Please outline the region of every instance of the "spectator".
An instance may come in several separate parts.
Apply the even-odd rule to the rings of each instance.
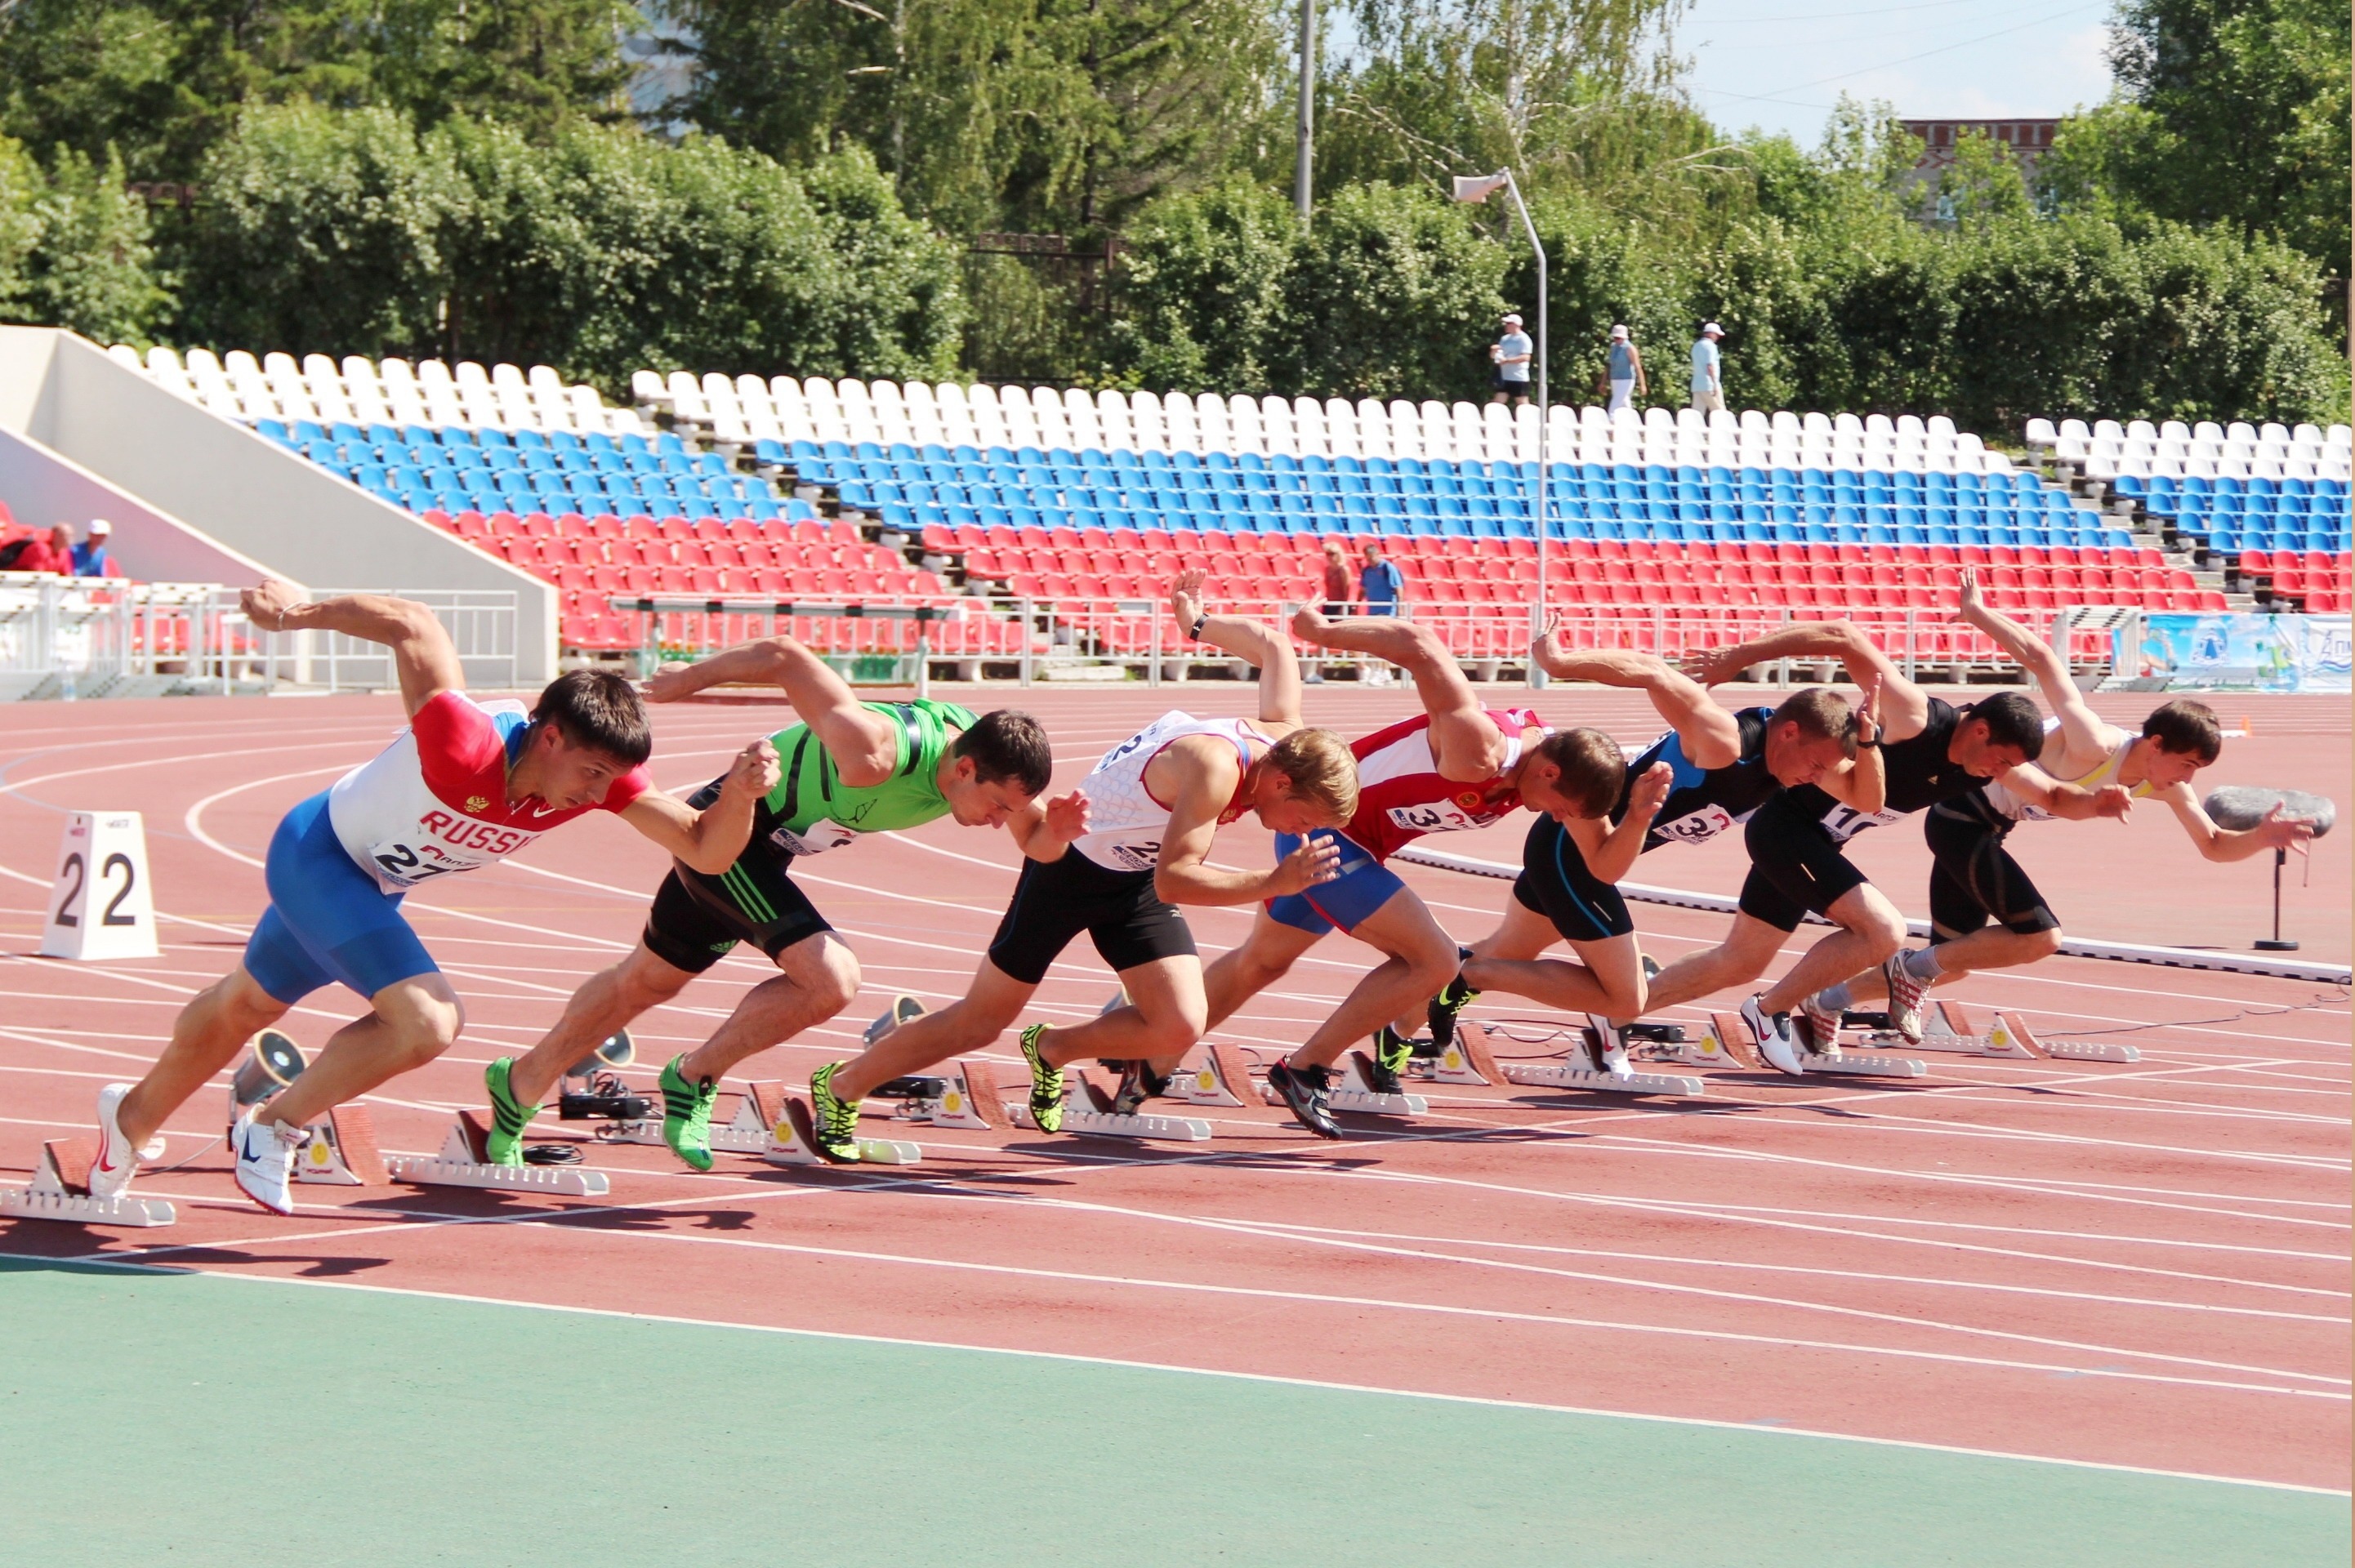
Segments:
[[[1723,336],[1723,328],[1714,321],[1703,324],[1691,350],[1690,408],[1703,414],[1724,410],[1719,340]]]
[[[1504,333],[1489,353],[1496,367],[1493,402],[1501,404],[1515,399],[1524,406],[1529,401],[1533,344],[1524,331],[1521,315],[1510,312],[1502,318]]]
[[[84,577],[102,577],[108,576],[111,563],[107,548],[111,536],[111,522],[101,517],[91,521],[86,528],[84,542],[70,548],[70,562],[73,575]]]
[[[69,525],[59,523],[46,534],[34,533],[0,549],[0,570],[21,572],[52,572],[69,576],[72,574],[71,531]]]
[[[1322,592],[1321,613],[1329,620],[1348,616],[1356,593],[1342,546],[1337,541],[1328,540],[1323,546]],[[1310,683],[1322,683],[1324,661],[1321,652],[1308,661],[1305,679]]]
[[[1403,595],[1403,579],[1395,565],[1385,558],[1380,544],[1369,541],[1364,548],[1364,562],[1359,572],[1359,596],[1363,605],[1362,613],[1369,616],[1393,616],[1399,613]],[[1388,685],[1393,678],[1389,663],[1377,662],[1370,666],[1367,683],[1373,685]]]
[[[1647,381],[1640,355],[1625,323],[1612,327],[1608,358],[1607,376],[1609,393],[1606,413],[1614,414],[1631,408],[1633,397],[1648,396]]]

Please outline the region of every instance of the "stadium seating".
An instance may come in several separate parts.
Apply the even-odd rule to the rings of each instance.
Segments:
[[[2200,424],[2098,421],[2089,429],[2082,420],[2032,421],[2027,432],[2031,448],[2044,450],[2226,556],[2248,550],[2344,553],[2350,549],[2350,427],[2332,428]]]
[[[561,431],[604,435],[652,435],[633,410],[610,408],[592,387],[566,385],[552,368],[536,366],[527,374],[513,365],[483,366],[463,361],[454,372],[438,361],[409,362],[390,357],[378,364],[355,355],[338,363],[321,354],[307,355],[299,366],[291,355],[272,352],[257,360],[249,351],[232,350],[225,356],[194,348],[183,358],[168,347],[155,346],[144,355],[120,344],[109,353],[177,394],[229,418],[253,425],[267,420],[357,426],[468,427],[479,429]]]

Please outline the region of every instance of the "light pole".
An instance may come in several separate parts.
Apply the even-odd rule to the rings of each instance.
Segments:
[[[1548,599],[1548,496],[1550,486],[1548,458],[1549,408],[1547,384],[1549,323],[1548,319],[1547,257],[1510,169],[1486,175],[1454,177],[1454,200],[1479,204],[1500,188],[1510,194],[1535,256],[1538,290],[1538,326],[1536,346],[1536,396],[1538,413],[1537,480],[1533,518],[1537,545],[1538,579],[1536,604],[1532,607],[1530,633],[1532,645],[1544,630]],[[1528,683],[1532,689],[1543,688],[1547,679],[1534,656],[1529,662]]]
[[[1295,203],[1297,216],[1305,226],[1311,219],[1313,187],[1313,144],[1316,27],[1316,0],[1300,0],[1299,73],[1296,134]]]

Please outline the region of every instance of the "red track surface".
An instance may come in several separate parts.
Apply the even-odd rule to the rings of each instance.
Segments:
[[[2310,984],[2068,959],[1965,983],[1961,1001],[2023,1008],[2050,1033],[2129,1030],[2145,1060],[2134,1066],[1929,1057],[1931,1076],[1902,1086],[1710,1075],[1709,1100],[1679,1108],[1567,1094],[1439,1087],[1421,1121],[1366,1121],[1353,1142],[1317,1144],[1276,1110],[1211,1111],[1217,1140],[1191,1148],[918,1129],[926,1162],[899,1171],[779,1171],[737,1156],[698,1177],[653,1148],[595,1150],[613,1195],[581,1203],[434,1189],[306,1189],[296,1220],[264,1217],[237,1199],[218,1149],[142,1188],[180,1203],[180,1225],[145,1237],[22,1222],[0,1233],[5,1251],[126,1257],[477,1296],[1018,1349],[1841,1433],[2316,1486],[2343,1487],[2349,1449],[2349,1012],[2345,994]],[[390,699],[24,705],[0,720],[1,1170],[29,1171],[41,1139],[87,1126],[97,1086],[142,1070],[183,998],[229,967],[262,901],[258,859],[280,812],[379,747],[400,721]],[[617,821],[598,818],[550,836],[522,864],[440,885],[409,908],[470,1006],[468,1039],[374,1102],[388,1147],[430,1153],[457,1105],[479,1103],[481,1064],[535,1039],[577,981],[633,940],[661,860]],[[999,837],[944,825],[815,863],[803,879],[860,954],[872,1002],[749,1065],[799,1087],[896,991],[940,1001],[961,992],[1012,884],[1013,853]],[[2129,823],[2032,826],[2018,853],[2082,936],[2244,948],[2270,917],[2264,865],[2205,866],[2159,811]],[[166,950],[159,959],[78,967],[33,959],[62,809],[143,810]],[[2211,778],[2348,794],[2348,704],[2253,697],[2218,705],[2254,724]],[[1236,712],[1247,691],[1004,693],[1049,721],[1068,779],[1165,705]],[[1336,938],[1226,1032],[1262,1054],[1292,1042],[1369,959]],[[784,709],[717,703],[660,713],[657,778],[697,783]],[[2326,840],[2287,916],[2309,959],[2348,959],[2349,835]],[[656,1058],[698,1041],[764,967],[738,958],[635,1031]],[[1418,869],[1408,874],[1461,937],[1485,930],[1505,885]],[[1916,915],[1927,863],[1915,829],[1867,837],[1859,859]],[[1740,850],[1727,844],[1647,856],[1639,880],[1731,894]],[[1639,702],[1576,691],[1540,699],[1545,713],[1640,740],[1657,727]],[[1108,980],[1082,944],[1041,991],[1043,1017],[1092,1013]],[[1311,715],[1352,734],[1396,715],[1405,697],[1321,689]],[[1668,959],[1714,937],[1719,916],[1639,906],[1646,944]],[[170,1123],[174,1160],[215,1133],[222,1100],[211,1090]],[[357,1004],[322,991],[288,1023],[311,1048]],[[1444,847],[1514,859],[1518,823]],[[1245,914],[1196,915],[1208,950],[1239,939]],[[1264,844],[1235,830],[1220,858],[1246,863]],[[2103,702],[2129,719],[2147,698]]]

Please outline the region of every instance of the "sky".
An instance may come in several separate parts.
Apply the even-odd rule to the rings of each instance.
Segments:
[[[2111,84],[2105,57],[2112,0],[1904,0],[1880,5],[1862,0],[1693,0],[1676,32],[1677,51],[1692,64],[1687,83],[1698,106],[1721,126],[1784,132],[1809,147],[1818,140],[1832,106],[1843,92],[1865,101],[1886,100],[1904,118],[2051,118],[2104,100]]]

